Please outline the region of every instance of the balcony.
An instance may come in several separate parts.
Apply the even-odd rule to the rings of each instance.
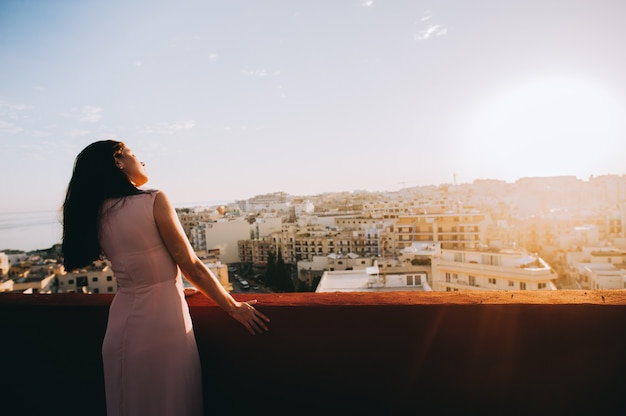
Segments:
[[[240,300],[259,299],[258,308],[272,318],[270,333],[252,336],[208,299],[198,294],[188,298],[204,370],[207,414],[236,415],[247,413],[281,415],[331,414],[389,415],[400,414],[625,414],[626,362],[626,290],[609,291],[475,292],[440,293],[436,292],[261,294],[233,295]],[[2,331],[1,412],[8,415],[105,415],[100,348],[112,295],[21,295],[0,293],[0,327]]]

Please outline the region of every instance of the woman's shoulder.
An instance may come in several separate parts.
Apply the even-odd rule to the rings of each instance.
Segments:
[[[148,195],[153,198],[155,198],[158,194],[162,193],[162,191],[158,189],[145,189],[147,190],[142,190],[142,192],[138,195]]]
[[[106,208],[125,205],[127,203],[142,203],[139,201],[148,201],[153,202],[156,198],[157,195],[161,193],[161,191],[157,189],[150,189],[148,190],[140,190],[138,193],[121,197],[111,198],[105,201],[104,207]]]
[[[155,203],[155,207],[156,206],[164,208],[169,209],[171,208],[171,203],[167,194],[163,191],[159,189],[158,189],[151,190]]]

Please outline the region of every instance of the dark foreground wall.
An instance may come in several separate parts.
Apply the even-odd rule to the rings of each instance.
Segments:
[[[291,294],[235,295],[239,300],[258,299],[258,308],[271,317],[271,331],[254,337],[201,294],[188,297],[204,369],[207,414],[224,415],[251,414],[344,414],[348,415],[435,414],[626,414],[626,291],[563,291],[555,292],[534,292]],[[105,414],[100,349],[111,295],[28,295],[0,294],[1,415],[101,415]]]

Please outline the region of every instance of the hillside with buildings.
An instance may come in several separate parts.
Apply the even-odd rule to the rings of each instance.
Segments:
[[[190,207],[177,209],[180,220],[196,252],[215,270],[228,290],[245,291],[250,288],[240,284],[243,278],[268,291],[273,289],[268,272],[279,258],[297,291],[408,291],[607,289],[625,289],[626,278],[626,176],[608,175],[581,180],[571,176],[520,179],[513,183],[496,180],[477,180],[470,184],[411,187],[392,192],[371,192],[361,191],[303,196],[293,196],[280,192],[258,196],[217,207]],[[73,278],[58,267],[59,251],[49,253],[0,253],[1,291],[61,292],[78,291],[97,293],[116,291],[114,277],[102,264]]]

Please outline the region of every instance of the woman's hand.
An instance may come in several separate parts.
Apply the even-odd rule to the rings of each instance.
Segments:
[[[264,332],[268,330],[266,322],[270,322],[269,318],[252,306],[257,303],[257,299],[245,302],[236,302],[235,307],[230,313],[229,315],[244,325],[252,335]]]
[[[188,298],[198,293],[200,293],[196,288],[192,288],[186,287],[188,288],[184,288],[184,292],[185,298]]]

